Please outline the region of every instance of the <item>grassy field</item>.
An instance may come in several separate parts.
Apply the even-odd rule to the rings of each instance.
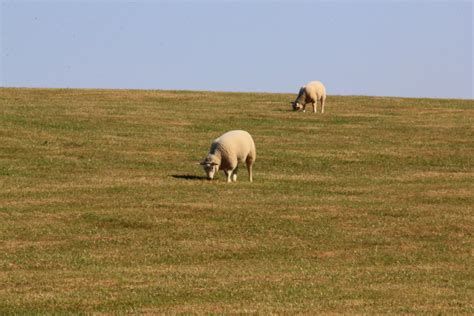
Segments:
[[[289,111],[295,95],[240,93],[35,89],[0,89],[0,314],[94,312],[178,313],[183,312],[210,313],[231,312],[286,313],[385,313],[474,314],[473,232],[474,222],[474,100],[448,100],[328,96],[325,115]],[[207,153],[212,139],[231,129],[245,129],[253,135],[258,150],[253,183],[248,182],[245,168],[241,168],[239,182],[226,184],[222,172],[216,181],[207,181],[198,163]]]

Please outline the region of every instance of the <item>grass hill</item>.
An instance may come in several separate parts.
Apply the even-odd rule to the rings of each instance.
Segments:
[[[328,96],[325,115],[289,111],[295,95],[281,94],[106,90],[40,89],[2,89],[0,96],[0,313],[84,312],[199,313],[240,312],[279,313],[474,313],[473,295],[474,115],[474,101],[346,96]],[[248,182],[245,167],[241,169],[238,183],[226,184],[222,172],[217,180],[207,181],[198,163],[207,153],[212,139],[231,129],[245,129],[253,135],[258,150],[253,183]]]

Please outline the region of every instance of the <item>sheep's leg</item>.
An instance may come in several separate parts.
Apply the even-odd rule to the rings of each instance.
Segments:
[[[233,182],[237,181],[237,178],[238,166],[233,170],[232,175],[232,181],[235,181]]]
[[[324,113],[325,99],[325,97],[322,97],[321,100],[321,109],[322,107],[321,113]]]
[[[247,159],[246,163],[249,176],[249,181],[252,182],[253,182],[252,170],[253,162],[251,159]]]
[[[302,109],[303,107],[303,112],[305,112],[306,104],[303,104]]]
[[[230,171],[224,170],[224,172],[226,176],[226,182],[231,182],[231,180],[232,170],[230,170]]]
[[[316,101],[312,103],[313,108],[313,112],[316,113],[317,113],[317,102]]]

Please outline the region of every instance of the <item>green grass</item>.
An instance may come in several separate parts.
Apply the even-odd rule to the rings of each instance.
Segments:
[[[448,100],[329,96],[325,115],[292,112],[288,103],[295,95],[274,94],[159,91],[28,89],[0,89],[0,314],[97,312],[176,313],[186,312],[207,313],[385,313],[474,314],[473,289],[474,121],[473,100]],[[238,183],[226,184],[222,172],[216,181],[203,180],[204,173],[197,163],[206,155],[212,139],[231,129],[245,129],[253,135],[258,150],[253,183],[248,182],[245,167],[241,169]]]

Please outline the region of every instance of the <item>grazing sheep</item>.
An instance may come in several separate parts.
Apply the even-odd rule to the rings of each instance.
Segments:
[[[313,112],[316,113],[317,111],[317,101],[321,102],[321,113],[324,113],[324,109],[326,97],[326,90],[324,86],[321,82],[317,81],[313,81],[300,88],[299,94],[294,102],[291,102],[293,110],[300,110],[302,109],[305,113],[306,103],[312,103],[313,108]]]
[[[252,167],[256,157],[256,150],[254,142],[251,136],[248,132],[241,130],[233,130],[222,135],[213,141],[209,152],[206,158],[200,163],[203,167],[209,180],[212,180],[215,174],[219,170],[223,170],[227,178],[227,182],[235,181],[237,180],[238,164],[244,162],[246,163],[249,175],[249,181],[252,182]]]

